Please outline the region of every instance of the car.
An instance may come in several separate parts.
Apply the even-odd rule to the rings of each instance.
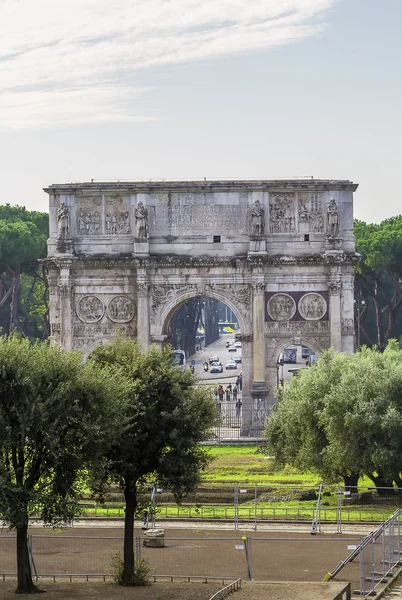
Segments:
[[[222,368],[222,363],[219,361],[213,361],[215,362],[211,363],[211,366],[221,366]]]
[[[241,341],[236,341],[234,344],[235,347],[237,348],[241,348],[242,346],[242,345]]]
[[[233,346],[231,346],[228,348],[228,352],[237,352],[237,348]]]
[[[212,364],[214,362],[219,362],[219,357],[215,356],[211,356],[208,360],[209,364]]]
[[[237,365],[235,361],[233,360],[231,360],[226,363],[225,368],[227,370],[237,369]]]
[[[236,364],[241,364],[242,362],[242,357],[238,355],[239,356],[236,356],[233,358],[234,362],[238,363]]]
[[[209,373],[223,373],[223,366],[220,364],[216,363],[216,364],[211,365]]]

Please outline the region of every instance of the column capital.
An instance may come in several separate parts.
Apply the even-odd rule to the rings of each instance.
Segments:
[[[253,291],[254,295],[261,295],[265,293],[266,288],[266,284],[262,281],[263,282],[255,282],[251,285],[253,285]]]
[[[338,281],[330,281],[328,284],[328,292],[330,296],[334,296],[342,294],[341,293],[342,287],[342,283],[339,279]]]
[[[148,283],[144,282],[137,282],[137,292],[139,297],[148,297],[150,287]]]

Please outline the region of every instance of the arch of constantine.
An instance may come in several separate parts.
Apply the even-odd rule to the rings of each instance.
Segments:
[[[50,235],[48,246],[51,338],[66,349],[76,348],[88,355],[96,345],[107,343],[119,333],[138,338],[145,348],[152,344],[162,345],[169,342],[169,322],[174,311],[185,301],[196,296],[214,297],[230,307],[239,320],[243,352],[243,408],[242,435],[259,434],[274,401],[278,355],[287,345],[304,343],[317,353],[331,346],[336,350],[350,352],[354,350],[354,266],[356,259],[353,231],[353,193],[358,186],[349,181],[313,180],[227,181],[92,183],[52,185],[46,189],[50,202]]]

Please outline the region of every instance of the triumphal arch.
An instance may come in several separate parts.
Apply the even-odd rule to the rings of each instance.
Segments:
[[[169,325],[172,314],[186,300],[200,295],[215,298],[227,304],[237,316],[240,325],[243,350],[243,408],[242,433],[252,435],[259,432],[273,403],[277,379],[277,358],[282,349],[292,344],[305,344],[317,353],[331,346],[336,350],[350,352],[354,350],[354,266],[356,259],[353,231],[353,193],[358,186],[347,180],[263,180],[259,181],[126,182],[63,184],[46,187],[50,202],[50,236],[48,246],[51,338],[66,349],[76,348],[88,355],[97,344],[103,344],[122,334],[137,338],[145,348],[151,344],[162,345],[169,342]]]

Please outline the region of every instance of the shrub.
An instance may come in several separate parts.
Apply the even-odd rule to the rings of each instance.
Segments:
[[[145,586],[150,585],[149,577],[150,569],[147,563],[143,558],[134,566],[135,586]],[[116,584],[121,585],[123,584],[123,569],[124,565],[120,551],[111,556],[111,564],[113,571],[113,579]]]

